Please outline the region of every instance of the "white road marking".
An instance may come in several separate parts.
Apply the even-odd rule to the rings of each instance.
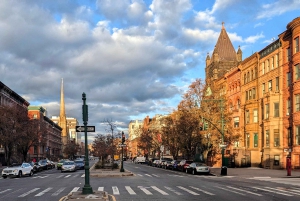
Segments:
[[[77,174],[72,177],[74,178],[78,176],[80,175]]]
[[[41,192],[35,195],[36,196],[40,196],[49,191],[53,188],[51,187],[49,188],[48,188]]]
[[[277,192],[276,188],[275,190],[270,190],[257,187],[251,187],[259,190],[260,190],[274,193],[288,196],[294,196],[292,195],[283,193]]]
[[[67,178],[71,176],[72,175],[68,175],[63,178]]]
[[[79,187],[74,187],[72,191],[69,193],[76,192],[81,188]]]
[[[204,193],[210,195],[216,195],[214,194],[209,192],[196,187],[190,186],[189,187]]]
[[[300,195],[300,193],[290,192],[286,191],[288,190],[283,190],[279,188],[276,188],[277,191],[288,193],[296,195]],[[273,191],[273,188],[267,187],[264,188],[272,189]]]
[[[216,187],[222,189],[223,190],[231,192],[237,194],[245,196],[245,194],[233,191],[225,188],[220,187]]]
[[[141,191],[142,190],[145,194],[150,195],[152,195],[152,193],[146,189],[146,188],[142,186],[138,186],[138,189],[139,187]]]
[[[145,176],[152,177],[152,176],[148,174],[144,174],[147,175]]]
[[[201,195],[197,193],[188,189],[181,186],[176,186],[179,188],[193,195]]]
[[[117,186],[112,186],[113,194],[115,195],[119,195],[120,194],[118,189]]]
[[[163,195],[170,195],[164,191],[160,189],[155,186],[152,186],[150,187],[157,191]]]
[[[55,178],[60,178],[64,176],[65,175],[61,175]]]
[[[51,196],[56,196],[62,192],[65,188],[64,186],[63,188],[61,188],[52,194]]]
[[[263,196],[263,195],[251,192],[252,191],[249,191],[237,188],[229,186],[226,187],[228,188],[235,189],[236,190],[249,193],[255,195],[259,196]]]
[[[24,197],[30,194],[31,193],[32,193],[40,189],[41,188],[35,188],[30,191],[28,191],[28,192],[23,194],[17,197]]]
[[[132,189],[130,186],[125,186],[125,188],[128,192],[130,195],[136,195],[136,194]]]
[[[143,175],[139,174],[136,175],[143,177]]]
[[[183,194],[175,190],[170,187],[164,186],[165,188],[172,192],[173,192],[178,195],[183,195]]]
[[[5,190],[0,192],[0,194],[2,194],[8,191],[13,190],[11,189],[7,189]]]
[[[161,177],[155,174],[151,174],[156,177]]]
[[[84,174],[80,177],[85,177],[85,174]]]
[[[104,187],[98,187],[98,191],[104,191]]]

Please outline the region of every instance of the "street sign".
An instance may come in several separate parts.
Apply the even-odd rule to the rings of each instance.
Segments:
[[[76,126],[76,132],[84,132],[85,131],[85,127],[83,126]],[[95,132],[95,126],[87,126],[87,132]]]
[[[126,147],[128,145],[124,144],[120,144],[117,146],[122,147]]]

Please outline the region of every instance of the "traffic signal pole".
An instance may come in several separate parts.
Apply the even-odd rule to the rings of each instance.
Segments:
[[[120,172],[124,172],[123,163],[123,154],[124,146],[123,148],[125,140],[125,135],[123,131],[122,132],[122,156],[121,165]]]

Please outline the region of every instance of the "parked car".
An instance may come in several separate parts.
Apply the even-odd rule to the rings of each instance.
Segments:
[[[149,166],[153,166],[153,162],[156,160],[159,160],[156,158],[151,158],[150,160],[149,158],[148,164]]]
[[[177,167],[178,170],[184,172],[185,172],[185,171],[187,167],[188,166],[192,163],[194,162],[191,160],[181,160]]]
[[[178,170],[178,167],[177,169],[179,162],[180,164],[180,160],[174,160],[171,162],[172,166],[171,165],[172,170]]]
[[[22,177],[24,175],[32,176],[34,174],[33,169],[33,167],[28,163],[24,163],[20,164],[14,164],[8,167],[7,167],[2,170],[2,177],[5,178],[12,176],[18,177]]]
[[[200,173],[209,174],[210,172],[210,168],[205,164],[198,162],[193,162],[195,163],[191,163],[188,167],[187,165],[186,172],[186,173],[190,173],[194,175]]]
[[[52,169],[52,165],[50,161],[46,159],[42,159],[44,160],[40,160],[39,163],[42,167],[43,165],[43,169],[45,170]]]
[[[171,162],[173,161],[167,160],[162,164],[162,168],[167,169],[172,169],[172,166]]]
[[[84,169],[84,161],[82,160],[76,160],[74,161],[75,163],[77,171],[79,169]]]
[[[62,159],[60,160],[59,160],[56,166],[56,169],[59,170],[60,170],[62,165],[63,165],[64,161],[70,161],[67,159]]]
[[[33,171],[34,173],[39,172],[43,170],[43,167],[37,162],[29,162],[29,164],[33,167]]]
[[[141,164],[141,163],[145,163],[146,158],[144,157],[136,157],[134,161],[134,163]]]
[[[152,163],[153,168],[154,167],[157,167],[159,160],[154,160]]]
[[[54,161],[49,161],[51,165],[51,168],[55,168],[55,164]]]
[[[61,172],[70,171],[71,171],[75,172],[76,170],[76,166],[74,161],[65,161],[61,167]]]

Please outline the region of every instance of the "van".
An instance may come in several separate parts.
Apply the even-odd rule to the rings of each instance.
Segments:
[[[146,159],[145,157],[136,157],[135,161],[134,162],[139,164],[140,163],[145,163]]]

